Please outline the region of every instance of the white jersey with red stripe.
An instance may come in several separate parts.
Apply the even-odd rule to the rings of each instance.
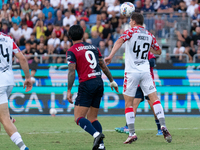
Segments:
[[[19,50],[18,46],[15,43],[11,37],[5,34],[0,32],[0,87],[5,86],[11,85],[15,85],[14,80],[14,78],[12,68],[12,59],[13,53],[15,54],[21,51]]]
[[[141,26],[137,26],[130,29],[126,30],[120,38],[121,38],[126,42],[125,53],[125,72],[150,72],[150,68],[148,60],[148,53],[151,47],[155,50],[159,50],[160,48],[157,42],[155,37],[148,31],[142,27]]]

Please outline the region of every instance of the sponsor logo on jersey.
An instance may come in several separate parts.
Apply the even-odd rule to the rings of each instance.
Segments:
[[[155,89],[153,88],[155,87],[151,85],[149,88],[149,90]]]
[[[93,45],[90,45],[86,46],[81,46],[77,48],[74,48],[78,51],[88,49],[96,49]]]
[[[8,41],[4,38],[0,38],[0,42],[6,42]]]
[[[135,65],[139,66],[140,65],[145,63],[145,61],[141,60],[143,61],[134,61]]]
[[[138,36],[138,40],[148,40],[150,39],[146,36]]]
[[[88,77],[96,76],[97,75],[101,75],[101,72],[94,72],[96,73],[92,73],[88,74]]]

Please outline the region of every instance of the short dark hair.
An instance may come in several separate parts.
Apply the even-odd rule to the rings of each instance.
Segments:
[[[81,40],[83,36],[84,32],[81,26],[79,25],[74,25],[70,27],[69,32],[69,37],[74,41]]]
[[[142,14],[140,13],[133,12],[131,16],[131,19],[135,21],[137,25],[143,25],[144,21],[144,18]]]

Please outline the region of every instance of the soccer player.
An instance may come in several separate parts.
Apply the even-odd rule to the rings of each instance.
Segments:
[[[75,71],[76,69],[78,74],[79,80],[78,95],[75,102],[74,114],[76,123],[87,132],[94,137],[93,150],[105,150],[105,147],[103,143],[104,134],[102,134],[102,127],[100,123],[97,119],[97,116],[100,104],[101,99],[104,90],[103,81],[101,77],[101,69],[108,78],[110,82],[111,89],[113,90],[113,87],[118,93],[118,84],[114,81],[112,76],[108,68],[105,63],[99,50],[94,46],[88,43],[83,42],[82,40],[84,32],[80,25],[73,25],[69,30],[69,37],[72,39],[73,45],[70,49],[69,48],[67,53],[68,65],[68,85],[67,98],[70,103],[72,103],[72,96],[71,91],[75,78]],[[87,119],[85,118],[87,114]]]
[[[153,109],[153,105],[149,100],[148,96],[143,96],[145,95],[144,94],[142,91],[141,87],[138,87],[136,93],[135,98],[134,96],[133,106],[133,110],[136,117],[136,115],[137,109],[140,103],[140,102],[144,101],[144,98],[145,97],[145,99],[147,99],[150,106],[154,114],[155,120],[155,122],[157,126],[158,133],[155,135],[163,135],[161,131],[161,129],[159,121],[157,118],[156,114],[155,114]],[[148,54],[148,58],[150,66],[150,72],[153,80],[154,78],[153,68],[155,65],[155,57],[149,50]],[[127,123],[124,127],[116,128],[115,129],[117,132],[122,133],[129,133],[129,132],[128,128]]]
[[[8,98],[15,84],[14,82],[14,78],[12,68],[12,58],[13,52],[19,61],[21,66],[21,67],[25,74],[25,76],[24,89],[26,86],[26,92],[30,91],[32,88],[31,76],[30,76],[28,64],[25,57],[24,56],[20,51],[19,49],[11,37],[0,32],[0,63],[0,91],[0,121],[3,125],[5,130],[10,137],[11,140],[18,146],[20,150],[29,150],[24,143],[14,124],[11,122],[10,117],[8,106]]]
[[[152,53],[160,55],[162,52],[155,38],[152,34],[142,27],[144,20],[143,15],[139,13],[132,13],[130,21],[131,29],[126,30],[122,36],[116,41],[112,50],[109,56],[105,60],[106,64],[111,63],[113,57],[118,50],[124,42],[126,42],[125,61],[125,75],[124,80],[123,93],[125,101],[125,114],[126,120],[129,130],[129,135],[127,139],[124,143],[125,144],[131,143],[137,140],[137,136],[135,132],[135,128],[134,125],[135,121],[135,117],[133,109],[133,102],[136,92],[138,86],[139,84],[144,94],[144,95],[148,95],[151,103],[153,103],[153,108],[156,115],[160,123],[162,132],[166,141],[170,143],[172,138],[165,124],[165,118],[163,109],[157,95],[155,86],[152,78],[150,72],[150,68],[148,60],[148,55],[149,49]],[[154,49],[150,49],[151,46]]]

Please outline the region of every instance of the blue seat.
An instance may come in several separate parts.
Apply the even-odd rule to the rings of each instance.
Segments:
[[[91,14],[89,17],[89,22],[88,20],[87,24],[95,24],[97,19],[97,14]]]

